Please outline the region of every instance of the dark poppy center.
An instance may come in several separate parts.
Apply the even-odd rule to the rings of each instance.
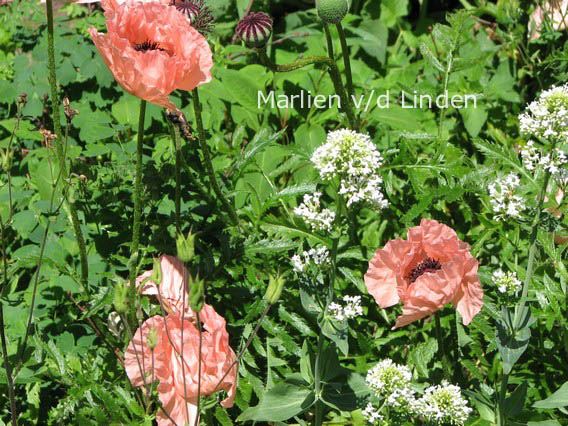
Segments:
[[[436,272],[442,268],[442,266],[439,261],[430,258],[426,258],[425,260],[420,263],[414,268],[412,270],[409,275],[408,280],[409,278],[409,283],[415,282],[418,278],[426,273]]]
[[[164,49],[160,47],[158,43],[157,42],[153,42],[149,40],[147,40],[141,43],[138,43],[134,45],[134,49],[137,51],[144,52],[153,50],[157,50],[164,51]]]

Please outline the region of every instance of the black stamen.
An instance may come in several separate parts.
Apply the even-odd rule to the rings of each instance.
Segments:
[[[137,51],[145,52],[151,50],[157,50],[164,51],[164,49],[159,47],[159,45],[157,42],[153,42],[149,40],[134,45],[134,49]]]
[[[442,266],[439,261],[427,257],[424,261],[419,264],[414,268],[413,268],[408,277],[410,283],[414,282],[421,276],[426,273],[434,272],[440,270]]]

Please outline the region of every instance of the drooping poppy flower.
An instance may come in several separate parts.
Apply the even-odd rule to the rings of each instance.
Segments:
[[[165,318],[159,315],[147,319],[136,332],[125,353],[125,369],[133,386],[143,386],[157,381],[157,391],[164,410],[157,413],[158,426],[172,425],[170,418],[179,425],[195,425],[197,397],[199,360],[199,333],[194,322],[184,318],[178,314],[169,314]],[[233,366],[218,387],[217,385],[237,357],[229,345],[229,339],[225,321],[210,305],[205,305],[199,315],[203,325],[202,337],[200,394],[207,395],[223,389],[229,395],[220,403],[224,407],[232,407],[236,393],[237,373],[237,364]],[[149,345],[148,340],[151,330],[155,340],[153,350]],[[183,324],[183,353],[182,350],[182,322]]]
[[[398,317],[394,328],[400,327],[433,314],[447,304],[452,303],[462,315],[464,325],[469,324],[482,307],[483,292],[477,275],[478,261],[471,255],[469,245],[460,240],[453,229],[434,220],[423,219],[418,227],[409,228],[407,240],[397,239],[389,241],[384,248],[377,250],[369,265],[368,270],[364,278],[367,289],[381,308],[393,306],[399,302],[403,304],[402,315]]]
[[[176,89],[190,90],[211,80],[212,54],[206,39],[193,28],[189,24],[182,14],[172,7],[156,2],[140,2],[131,0],[118,5],[114,10],[105,12],[108,33],[102,34],[91,28],[89,32],[104,61],[120,85],[129,93],[140,98],[173,110],[177,110],[176,106],[169,100],[168,95]]]
[[[185,319],[195,319],[195,314],[189,306],[188,293],[189,290],[188,285],[189,273],[184,264],[179,258],[172,256],[165,255],[160,258],[161,275],[162,279],[160,284],[158,285],[151,280],[152,271],[145,272],[136,279],[137,286],[141,294],[151,296],[155,296],[167,313],[184,313]]]

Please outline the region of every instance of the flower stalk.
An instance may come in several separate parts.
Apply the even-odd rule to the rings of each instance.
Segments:
[[[345,33],[343,28],[340,22],[335,25],[336,26],[341,44],[346,78],[346,87],[348,95],[352,100],[354,96],[354,92],[352,74],[350,61],[349,50],[347,45]]]
[[[146,100],[141,100],[140,104],[138,128],[137,141],[136,164],[135,175],[134,200],[133,227],[132,233],[131,252],[129,263],[129,279],[130,283],[129,292],[131,307],[131,313],[135,314],[136,287],[135,283],[138,255],[140,237],[141,199],[143,147],[144,127],[146,104]]]
[[[228,213],[233,224],[234,225],[238,225],[238,217],[232,205],[229,203],[218,184],[212,164],[211,158],[207,144],[202,119],[202,110],[197,87],[192,92],[194,111],[200,146],[203,154],[207,173],[210,180],[210,184],[223,206]]]
[[[57,94],[57,89],[55,65],[53,13],[52,0],[46,0],[46,6],[48,37],[48,55],[49,81],[51,93],[53,113],[54,133],[59,137],[56,142],[56,153],[63,180],[66,181],[69,175],[67,170],[66,163],[64,143],[61,137],[62,133],[59,112],[59,106]],[[65,196],[65,202],[68,208],[77,243],[79,248],[81,269],[81,283],[86,292],[88,288],[88,260],[85,240],[81,229],[77,212],[73,201],[69,200]]]

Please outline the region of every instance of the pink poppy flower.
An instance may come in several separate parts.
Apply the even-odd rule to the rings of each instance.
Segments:
[[[554,30],[561,30],[566,29],[568,22],[568,0],[550,0],[545,3],[544,10],[540,5],[536,7],[530,18],[529,29],[530,40],[538,39],[542,33],[542,28],[545,24],[545,20],[549,20]]]
[[[211,80],[212,54],[206,39],[188,24],[187,20],[176,9],[157,2],[149,2],[128,1],[105,13],[108,33],[102,34],[91,28],[89,32],[104,61],[119,84],[130,94],[170,109],[177,111],[177,107],[169,100],[168,95],[176,89],[190,90]]]
[[[369,265],[368,270],[364,277],[367,289],[381,308],[389,307],[402,302],[402,315],[397,318],[394,329],[426,317],[436,312],[448,303],[452,303],[462,315],[464,325],[469,324],[482,307],[483,292],[477,275],[478,261],[471,256],[469,244],[461,241],[453,229],[434,220],[422,219],[420,226],[409,228],[407,240],[397,239],[389,241],[384,248],[377,250]]]
[[[179,425],[194,425],[197,412],[197,406],[199,333],[194,323],[174,313],[164,317],[158,315],[147,319],[136,332],[125,353],[125,368],[132,385],[139,386],[148,385],[153,382],[157,382],[157,391],[164,410],[157,413],[158,426],[172,425],[170,418]],[[224,407],[232,407],[236,393],[237,373],[238,368],[236,364],[231,368],[236,356],[230,346],[225,320],[209,305],[205,305],[199,315],[204,327],[202,334],[201,395],[207,395],[222,390],[227,391],[227,398],[220,403]],[[148,333],[153,329],[157,336],[157,343],[152,351],[148,345]],[[219,381],[230,367],[230,372],[217,387]],[[182,349],[182,321],[183,323],[183,354]]]
[[[138,289],[141,294],[152,296],[156,296],[157,300],[161,303],[167,313],[184,313],[185,319],[195,319],[195,314],[189,306],[188,293],[189,290],[188,285],[189,273],[181,260],[173,256],[163,255],[160,260],[162,280],[159,286],[154,283],[151,278],[152,274],[151,270],[144,273],[136,279]]]

